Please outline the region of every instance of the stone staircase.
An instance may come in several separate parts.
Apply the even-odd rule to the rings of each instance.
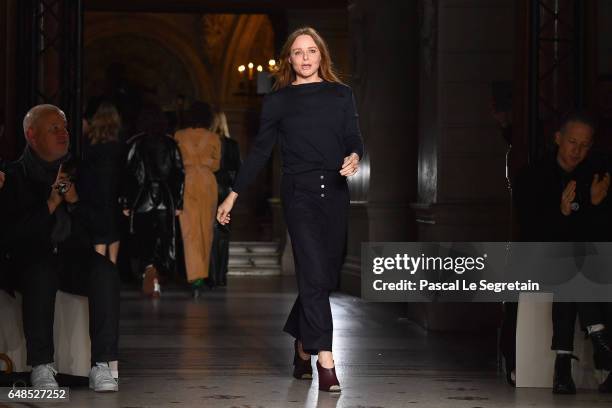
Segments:
[[[281,254],[278,242],[272,241],[268,242],[260,241],[244,241],[240,242],[230,242],[229,255],[229,269],[228,274],[234,276],[242,276],[246,275],[255,276],[272,276],[281,274]]]

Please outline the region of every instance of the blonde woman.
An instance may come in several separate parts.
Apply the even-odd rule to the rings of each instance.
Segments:
[[[214,116],[211,130],[219,136],[221,143],[221,160],[220,167],[215,174],[218,187],[218,204],[222,203],[229,194],[241,165],[240,152],[238,143],[230,137],[229,129],[226,116],[222,111],[217,111]],[[227,279],[229,255],[230,230],[229,225],[222,225],[215,221],[210,267],[210,279],[215,285],[222,286],[227,286]]]
[[[120,244],[119,221],[121,212],[118,201],[119,191],[119,183],[124,160],[124,151],[123,144],[119,142],[119,133],[121,126],[121,121],[117,110],[112,104],[103,102],[98,108],[91,121],[88,134],[89,144],[85,152],[85,168],[83,172],[83,190],[80,195],[89,202],[96,211],[96,225],[94,226],[92,238],[95,250],[102,255],[107,257],[116,264]]]
[[[337,286],[345,249],[349,203],[347,178],[357,173],[363,148],[353,94],[350,88],[343,84],[333,72],[331,59],[325,42],[314,29],[307,27],[296,30],[290,35],[281,51],[279,70],[276,75],[275,92],[267,95],[263,102],[259,132],[252,149],[241,169],[231,193],[218,208],[217,217],[220,223],[227,224],[234,204],[268,159],[276,142],[280,139],[283,171],[281,194],[285,218],[292,244],[299,294],[283,330],[295,337],[294,378],[312,379],[311,355],[318,355],[319,389],[323,391],[340,391],[332,350],[333,326],[329,295]]]
[[[224,112],[215,109],[215,111],[211,127],[211,131],[214,133],[227,138],[230,138],[229,126],[228,125],[227,118]]]

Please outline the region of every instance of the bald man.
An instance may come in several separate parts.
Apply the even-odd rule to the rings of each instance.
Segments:
[[[56,291],[60,290],[88,297],[92,366],[89,378],[89,387],[99,392],[118,391],[118,385],[111,372],[109,362],[117,359],[119,297],[119,281],[117,272],[112,263],[94,251],[88,237],[95,214],[84,204],[80,202],[76,184],[68,170],[69,138],[66,117],[60,109],[52,105],[37,105],[27,113],[22,123],[27,145],[21,158],[7,167],[6,181],[3,188],[0,213],[3,238],[12,262],[14,286],[23,296],[23,316],[28,365],[32,366],[31,383],[34,388],[58,388],[54,363],[53,327]]]
[[[567,117],[555,136],[556,150],[530,166],[517,177],[514,192],[518,220],[521,230],[521,240],[528,242],[586,242],[609,241],[610,203],[607,198],[611,180],[607,165],[596,160],[591,153],[595,135],[595,123],[589,114],[578,112]],[[552,309],[553,335],[550,348],[556,353],[552,391],[556,394],[576,394],[576,389],[572,376],[572,366],[576,318],[580,316],[581,323],[587,331],[593,345],[595,367],[612,371],[612,348],[606,327],[611,316],[612,305],[605,303],[554,302]],[[612,375],[598,388],[602,392],[612,392]]]

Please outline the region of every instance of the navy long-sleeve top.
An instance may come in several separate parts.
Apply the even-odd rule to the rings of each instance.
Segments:
[[[259,131],[252,148],[242,166],[233,187],[234,191],[239,194],[245,190],[265,164],[270,156],[276,142],[280,141],[283,174],[296,174],[317,170],[340,171],[345,156],[355,153],[362,157],[364,148],[359,126],[353,91],[346,85],[325,81],[296,85],[290,85],[267,95],[263,101]]]

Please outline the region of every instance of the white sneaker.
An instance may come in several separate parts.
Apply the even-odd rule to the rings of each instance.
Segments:
[[[31,382],[33,388],[42,389],[55,389],[59,388],[57,381],[55,380],[55,376],[57,373],[52,363],[37,365],[32,369],[30,378]]]
[[[89,388],[94,390],[96,392],[118,392],[118,384],[117,380],[113,376],[110,367],[108,363],[102,363],[98,362],[93,368],[92,366],[89,376]]]

